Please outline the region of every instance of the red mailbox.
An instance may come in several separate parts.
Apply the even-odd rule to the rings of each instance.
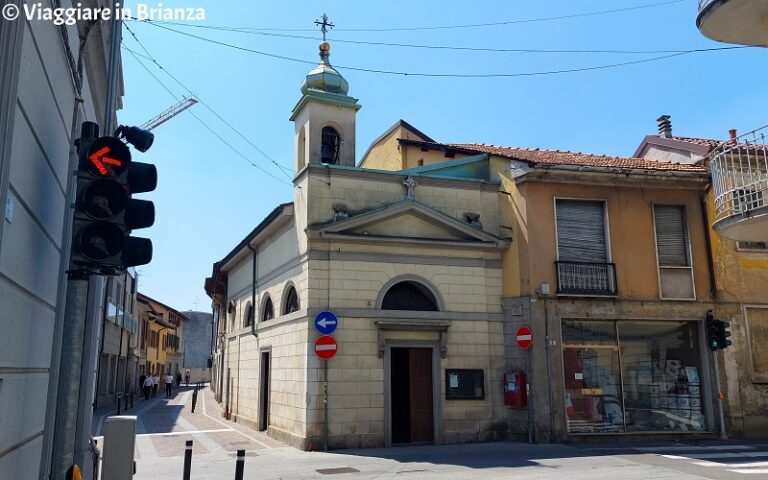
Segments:
[[[515,408],[526,408],[527,404],[527,398],[526,377],[524,371],[513,374],[504,374],[504,404]]]

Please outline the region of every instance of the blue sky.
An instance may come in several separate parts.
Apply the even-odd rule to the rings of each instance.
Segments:
[[[675,135],[725,138],[730,127],[744,133],[768,123],[764,113],[768,92],[764,85],[767,50],[755,48],[695,53],[650,62],[582,72],[497,78],[428,77],[379,74],[351,70],[345,67],[429,74],[515,74],[577,69],[656,58],[670,53],[594,53],[598,50],[658,52],[726,47],[703,37],[695,27],[698,2],[657,0],[512,2],[506,1],[375,2],[330,0],[325,2],[176,0],[162,2],[163,7],[204,7],[207,19],[194,25],[256,29],[246,33],[221,29],[165,25],[176,30],[257,51],[316,63],[319,33],[312,22],[326,12],[336,27],[329,34],[332,61],[350,83],[350,95],[359,98],[363,108],[357,114],[357,158],[371,141],[398,119],[404,119],[438,141],[556,149],[629,156],[645,135],[656,133],[656,117],[670,114]],[[124,29],[124,47],[155,59],[165,72],[146,58],[138,57],[177,97],[189,94],[168,72],[244,136],[245,140],[201,103],[155,130],[156,140],[151,150],[133,159],[157,164],[160,185],[155,192],[143,196],[156,202],[156,225],[139,233],[154,240],[154,260],[140,269],[140,291],[179,309],[209,310],[210,301],[203,289],[204,278],[210,275],[212,263],[222,258],[279,203],[292,200],[290,177],[255,148],[288,170],[293,170],[293,126],[287,118],[300,95],[299,84],[312,65],[273,58],[216,44],[144,23],[126,23],[147,51]],[[125,93],[119,123],[137,126],[176,102],[175,98],[157,83],[127,50],[123,50]],[[575,53],[499,52],[433,49],[345,43],[340,40],[480,48],[579,51]],[[558,17],[661,3],[667,4],[612,13],[482,27],[396,30],[405,28],[467,25]],[[190,111],[241,153],[237,154],[200,124]]]

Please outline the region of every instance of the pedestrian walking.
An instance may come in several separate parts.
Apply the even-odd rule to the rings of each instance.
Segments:
[[[168,371],[164,378],[166,394],[166,398],[171,398],[172,396],[172,387],[174,379],[173,375],[169,372]]]
[[[176,381],[177,386],[180,387],[180,384],[182,379],[181,372],[177,372]]]
[[[146,378],[146,375],[142,374],[139,378],[139,387],[140,393],[143,393],[144,382]]]
[[[144,380],[143,385],[143,392],[145,400],[149,400],[149,399],[153,384],[153,381],[151,376],[147,376]]]
[[[190,370],[188,369],[186,369],[185,376],[185,382],[187,387],[189,386],[190,376]]]
[[[158,386],[159,381],[159,377],[156,372],[152,377],[152,397],[156,397]]]

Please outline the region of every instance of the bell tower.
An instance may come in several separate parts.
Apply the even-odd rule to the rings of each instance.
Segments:
[[[309,164],[337,165],[355,167],[355,121],[356,113],[361,107],[357,99],[348,95],[349,84],[329,62],[330,44],[324,40],[319,46],[320,63],[307,74],[301,85],[302,96],[292,111],[290,119],[295,125],[295,173],[299,172]],[[322,26],[323,37],[329,24],[324,14]]]

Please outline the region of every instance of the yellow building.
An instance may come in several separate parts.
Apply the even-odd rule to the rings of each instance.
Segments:
[[[525,353],[516,346],[515,333],[522,324],[531,326],[534,346],[530,349],[533,429],[537,440],[559,440],[597,434],[668,432],[700,434],[717,430],[710,357],[706,347],[704,321],[713,299],[704,200],[709,176],[704,166],[567,152],[500,147],[474,144],[440,144],[401,120],[373,142],[359,166],[423,175],[498,180],[501,226],[513,240],[503,255],[503,298],[506,371],[508,376],[525,368]],[[527,431],[527,410],[508,409],[508,421],[513,430]]]
[[[142,358],[139,371],[140,375],[156,374],[161,376],[170,372],[174,377],[179,373],[181,364],[183,340],[182,341],[183,322],[186,318],[178,311],[141,293],[137,293],[138,308],[141,320],[141,350]]]
[[[715,194],[711,186],[707,193],[707,209],[708,227],[712,265],[712,274],[715,279],[715,298],[714,317],[731,323],[733,347],[720,351],[721,374],[725,399],[727,432],[747,436],[759,436],[768,431],[768,416],[765,412],[768,396],[766,389],[768,380],[768,292],[768,232],[764,232],[762,241],[734,241],[717,234],[710,226],[716,221]],[[718,147],[725,144],[737,145],[738,140],[735,129],[729,132],[728,141],[720,140],[673,136],[668,116],[662,117],[658,135],[647,136],[637,149],[636,155],[654,159],[662,159],[685,163],[700,163],[709,164],[711,157],[719,151]]]

